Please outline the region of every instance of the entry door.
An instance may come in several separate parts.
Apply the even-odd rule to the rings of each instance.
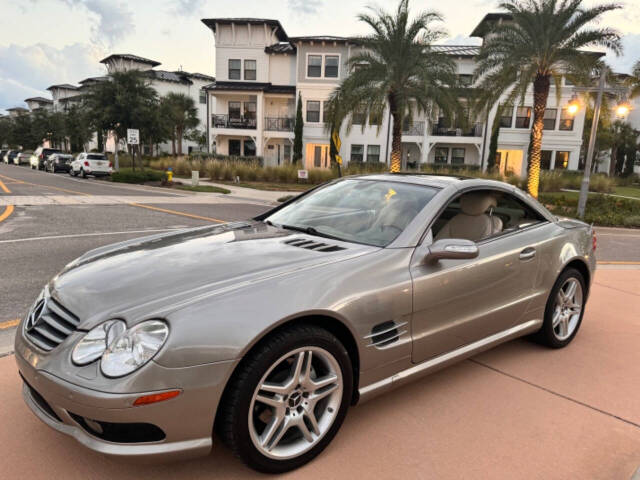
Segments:
[[[412,321],[412,332],[414,343],[412,358],[414,362],[418,363],[487,337],[519,324],[532,298],[539,260],[535,252],[537,241],[544,241],[543,237],[534,240],[529,232],[522,232],[492,239],[478,244],[480,256],[471,260],[444,260],[425,264],[422,260],[426,251],[418,248],[412,260],[411,274],[413,281],[414,309]],[[534,255],[529,257],[527,249],[533,249]]]
[[[279,144],[277,144],[277,165],[280,166],[281,164],[281,145]]]

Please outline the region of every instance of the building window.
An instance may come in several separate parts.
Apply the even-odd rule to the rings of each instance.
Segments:
[[[290,163],[291,161],[291,145],[289,144],[285,144],[284,146],[284,150],[283,157],[284,163]]]
[[[569,152],[565,151],[557,151],[555,160],[554,169],[559,170],[565,170],[568,168],[569,160]]]
[[[516,122],[515,127],[518,128],[528,129],[531,125],[531,107],[518,107],[516,113]]]
[[[256,154],[256,146],[254,142],[255,141],[248,139],[250,140],[244,140],[244,156],[255,156]]]
[[[544,124],[543,129],[546,130],[555,130],[555,127],[557,115],[557,109],[552,109],[546,108],[544,114]]]
[[[309,55],[308,57],[307,76],[309,77],[320,78],[322,74],[321,70],[322,70],[322,55]]]
[[[566,131],[572,131],[574,126],[574,116],[570,114],[567,109],[562,109],[560,121],[559,130]]]
[[[250,126],[256,126],[256,113],[257,103],[252,101],[253,102],[244,102],[244,118]]]
[[[230,139],[228,143],[228,149],[229,155],[240,156],[241,154],[241,141],[236,139]]]
[[[465,158],[465,148],[452,148],[451,164],[455,164],[457,165],[464,164]]]
[[[502,109],[500,120],[500,127],[505,128],[511,128],[512,126],[513,106],[504,106]]]
[[[335,55],[326,55],[325,58],[325,63],[324,76],[328,78],[337,78],[338,76],[339,61],[339,57]]]
[[[228,76],[230,80],[241,80],[241,59],[229,59],[228,63],[229,69]]]
[[[307,106],[306,121],[310,123],[320,123],[320,101],[307,101]]]
[[[358,162],[362,163],[363,162],[364,150],[364,145],[358,145],[352,144],[351,147],[351,151],[350,162]]]
[[[541,161],[540,168],[543,170],[550,170],[551,168],[552,151],[546,150],[542,150],[541,155]]]
[[[369,114],[369,125],[373,126],[377,126],[381,125],[382,121],[382,112],[370,111]]]
[[[256,60],[244,60],[244,80],[256,80]]]
[[[378,145],[368,145],[367,148],[367,162],[379,162],[380,160],[380,146]]]
[[[361,104],[358,108],[353,111],[352,116],[352,124],[355,125],[361,125],[365,124],[366,120],[366,106],[362,105]]]
[[[202,104],[206,104],[207,97],[207,93],[206,91],[201,89],[199,92],[199,103]]]
[[[438,147],[436,148],[435,149],[435,155],[434,159],[435,163],[441,164],[445,164],[448,163],[448,157],[449,149],[446,147]]]
[[[230,119],[240,119],[241,117],[241,102],[231,101],[228,104],[228,114]]]
[[[460,86],[465,87],[470,87],[473,83],[473,76],[469,74],[459,74],[458,77]]]
[[[323,123],[327,123],[328,119],[328,101],[323,101],[322,104],[322,121]]]

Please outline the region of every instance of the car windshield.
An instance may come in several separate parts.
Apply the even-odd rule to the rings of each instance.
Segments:
[[[98,154],[89,154],[87,157],[87,159],[92,160],[106,160],[106,158],[104,155]]]
[[[406,227],[433,197],[437,193],[437,189],[426,186],[406,183],[357,179],[348,179],[330,184],[286,206],[268,217],[265,221],[282,228],[303,231],[309,234],[383,247],[391,243]]]

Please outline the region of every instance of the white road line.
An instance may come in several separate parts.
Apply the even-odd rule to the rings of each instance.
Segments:
[[[159,229],[137,230],[113,232],[102,232],[79,234],[74,234],[51,236],[33,237],[16,239],[0,240],[0,244],[21,242],[28,241],[33,241],[55,239],[89,237],[111,235],[119,235],[143,233],[154,233],[174,231],[180,230],[183,228],[168,228],[164,229]]]

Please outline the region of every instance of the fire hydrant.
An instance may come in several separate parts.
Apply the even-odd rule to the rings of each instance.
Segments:
[[[167,180],[168,182],[172,182],[173,173],[172,168],[173,167],[169,167],[167,170]]]

